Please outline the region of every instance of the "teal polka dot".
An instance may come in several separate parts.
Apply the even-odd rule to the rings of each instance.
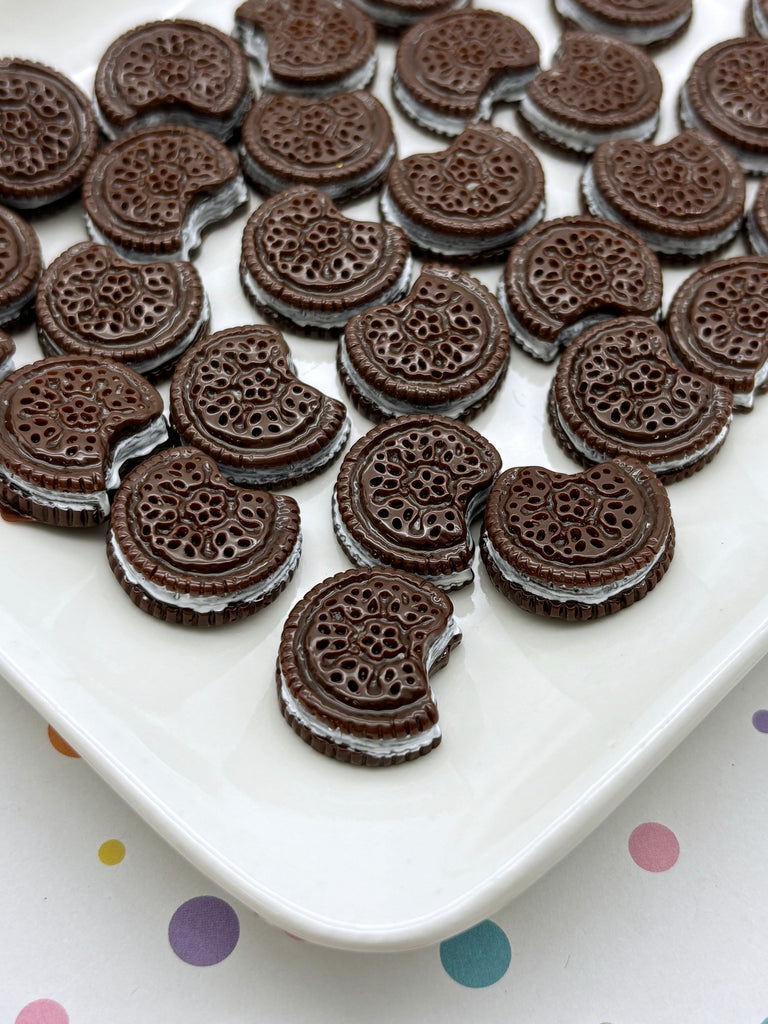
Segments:
[[[440,958],[443,967],[450,977],[460,984],[472,988],[480,988],[490,986],[500,980],[508,969],[511,959],[511,949],[509,941],[503,930],[489,919],[472,928],[440,944]]]

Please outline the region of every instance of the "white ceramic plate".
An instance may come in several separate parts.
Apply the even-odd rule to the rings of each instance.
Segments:
[[[499,598],[481,569],[475,584],[454,596],[464,641],[435,680],[444,738],[440,748],[417,762],[385,770],[357,770],[322,757],[298,740],[279,715],[274,689],[274,660],[282,621],[297,598],[325,575],[348,567],[333,538],[329,510],[334,471],[293,491],[301,506],[306,543],[301,569],[279,601],[249,621],[217,631],[190,632],[156,622],[133,607],[114,580],[105,559],[103,531],[77,532],[0,521],[0,667],[6,676],[148,822],[188,859],[268,920],[308,940],[349,949],[402,949],[432,943],[471,925],[520,892],[574,846],[656,765],[766,651],[768,640],[766,513],[768,506],[768,398],[750,414],[737,417],[723,450],[706,470],[670,489],[679,546],[668,575],[647,600],[608,620],[576,628],[530,617]],[[167,4],[71,0],[25,18],[17,4],[2,0],[3,49],[56,65],[90,92],[98,55],[119,32],[158,15],[188,15],[229,29],[231,14],[216,3]],[[534,463],[575,472],[550,435],[543,412],[551,371],[516,350],[502,394],[473,424],[500,448],[505,466]],[[243,215],[208,234],[197,261],[212,299],[214,329],[255,321],[236,278]],[[737,32],[732,0],[697,0],[693,26],[681,42],[657,55],[666,88],[660,141],[675,133],[674,98],[696,52]],[[545,155],[549,217],[576,212],[580,161]],[[302,377],[338,395],[332,343],[288,336]],[[79,206],[35,220],[47,261],[86,236]],[[487,2],[525,21],[540,41],[547,66],[559,31],[547,4]],[[396,118],[401,154],[444,147]],[[393,49],[383,44],[375,89],[387,103]],[[32,330],[17,335],[17,364],[40,357]],[[516,115],[509,106],[496,113],[497,123],[515,130]],[[666,302],[686,272],[666,270]],[[351,207],[350,215],[375,219],[375,202]],[[353,439],[370,426],[353,412]],[[501,267],[477,272],[494,287]]]

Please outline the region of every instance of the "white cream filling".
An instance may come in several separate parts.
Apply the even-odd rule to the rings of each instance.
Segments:
[[[659,121],[659,114],[658,110],[650,117],[629,126],[602,130],[598,129],[578,128],[554,117],[545,111],[526,94],[520,103],[520,113],[535,129],[565,147],[580,152],[590,152],[595,150],[600,143],[616,139],[632,139],[643,141],[651,138],[657,129]]]
[[[289,715],[314,734],[339,746],[363,753],[378,756],[395,756],[407,754],[431,747],[442,734],[437,723],[427,729],[402,738],[392,737],[373,739],[351,735],[337,727],[330,726],[306,710],[291,694],[280,667],[280,693]],[[442,655],[455,637],[462,635],[455,619],[451,617],[444,631],[428,651],[425,668],[427,675],[434,664]],[[429,696],[434,702],[434,697],[430,687]]]
[[[276,467],[244,467],[218,462],[218,468],[229,480],[240,485],[263,486],[292,479],[300,479],[320,469],[335,458],[344,446],[350,433],[351,423],[347,417],[338,432],[328,445],[319,451],[301,460],[287,461]]]
[[[754,25],[758,33],[763,37],[768,37],[768,21],[764,14],[759,0],[752,0],[752,16]]]
[[[120,481],[120,470],[127,461],[148,454],[166,441],[168,436],[167,426],[163,417],[158,417],[139,431],[119,441],[113,451],[105,473],[105,489],[91,492],[63,491],[42,487],[20,477],[0,463],[0,476],[7,481],[14,490],[38,504],[46,507],[77,511],[82,510],[98,512],[107,515],[110,509],[108,491],[116,488]]]
[[[592,165],[588,164],[582,177],[582,191],[589,210],[593,215],[616,222],[640,235],[655,251],[670,255],[698,256],[720,247],[730,240],[739,229],[742,220],[741,214],[729,225],[721,231],[698,238],[686,239],[664,234],[641,227],[625,218],[604,199],[596,187]]]
[[[4,359],[0,361],[0,380],[2,380],[12,372],[15,368],[14,360],[11,354]]]
[[[510,231],[484,237],[455,235],[430,230],[416,223],[406,216],[394,202],[388,187],[384,188],[380,200],[381,214],[385,220],[400,227],[412,241],[419,248],[447,256],[468,256],[507,247],[516,239],[532,228],[544,216],[545,204],[543,200],[526,220]]]
[[[367,172],[345,180],[322,183],[317,186],[332,199],[344,198],[347,194],[366,188],[377,180],[384,172],[395,155],[394,141],[377,163]],[[296,179],[283,178],[266,170],[254,160],[243,145],[240,149],[241,162],[246,175],[258,188],[271,194],[275,194],[297,183]]]
[[[138,587],[154,600],[172,606],[177,606],[203,614],[222,611],[236,604],[256,602],[277,589],[290,578],[299,562],[302,546],[302,537],[299,532],[297,540],[287,559],[272,573],[263,580],[259,582],[224,595],[202,595],[169,588],[156,583],[141,573],[129,563],[112,530],[109,530],[108,541],[112,552],[127,580],[133,585]]]
[[[189,254],[199,246],[204,229],[210,224],[226,218],[248,198],[247,186],[239,173],[235,178],[228,182],[212,196],[203,198],[189,212],[182,227],[182,243],[179,249],[170,253],[142,252],[121,245],[104,234],[97,226],[86,211],[85,218],[86,228],[92,240],[110,247],[119,255],[134,262],[147,263],[155,262],[160,258],[168,260],[189,260]]]
[[[762,175],[768,172],[768,138],[765,139],[766,151],[761,153],[743,149],[735,142],[722,140],[734,156],[744,171],[748,174]],[[700,119],[692,107],[688,96],[687,85],[684,85],[680,93],[679,102],[679,113],[682,124],[687,128],[697,128],[710,134],[714,133],[712,128]]]
[[[247,90],[234,112],[227,118],[223,120],[212,115],[197,114],[182,105],[178,107],[170,106],[153,110],[137,117],[122,129],[107,119],[95,96],[92,105],[99,128],[108,139],[113,140],[120,134],[140,128],[169,124],[184,124],[204,131],[225,143],[231,136],[243,118],[252,101],[251,91]]]
[[[0,311],[0,325],[8,323],[16,318],[33,299],[38,284],[35,284],[17,299],[5,305]]]
[[[690,11],[686,11],[672,19],[654,25],[620,26],[586,10],[575,0],[555,0],[556,9],[562,17],[579,25],[582,29],[593,32],[610,34],[627,42],[644,45],[668,38],[684,25],[690,16]]]
[[[411,25],[425,16],[421,13],[416,11],[403,10],[366,0],[352,0],[355,4],[375,22],[379,25],[397,28]],[[471,0],[454,0],[441,7],[439,13],[463,8],[469,4]]]
[[[504,560],[485,532],[481,541],[483,548],[503,578],[511,584],[540,599],[561,603],[573,600],[589,605],[599,604],[621,593],[631,590],[650,575],[667,550],[667,541],[646,566],[617,580],[608,583],[590,586],[576,586],[556,585],[535,579],[520,571]]]
[[[386,304],[400,298],[407,292],[412,274],[412,260],[409,254],[400,275],[388,290],[354,307],[338,310],[306,309],[278,298],[261,287],[245,265],[241,263],[241,281],[247,293],[257,305],[265,306],[300,326],[316,326],[322,329],[331,330],[342,328],[353,316],[374,304]]]

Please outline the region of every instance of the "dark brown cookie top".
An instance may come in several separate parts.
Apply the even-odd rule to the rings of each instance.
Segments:
[[[711,263],[693,273],[680,287],[673,298],[667,316],[667,327],[671,346],[677,358],[689,369],[731,389],[735,393],[750,393],[754,389],[756,375],[768,358],[768,257],[752,256],[739,256]]]
[[[89,101],[80,89],[61,73],[47,66],[27,60],[7,58],[0,60],[0,202],[22,209],[39,207],[63,198],[79,186],[98,146],[98,129]]]
[[[475,430],[465,424],[440,416],[419,413],[401,416],[373,428],[354,444],[343,460],[335,486],[334,501],[341,527],[340,541],[351,538],[345,549],[359,548],[361,558],[436,579],[467,572],[474,549],[467,524],[482,509],[487,491],[501,467],[501,458],[494,446]],[[471,580],[471,572],[459,584]]]
[[[254,325],[226,329],[200,340],[187,351],[177,365],[172,378],[169,403],[171,421],[184,441],[212,455],[221,466],[254,473],[285,468],[288,477],[292,465],[308,458],[330,443],[340,432],[347,418],[344,405],[297,378],[287,345],[279,331],[269,326]]]
[[[509,468],[497,478],[491,490],[485,512],[485,531],[498,556],[512,569],[533,581],[556,587],[610,587],[654,563],[664,549],[672,529],[670,502],[664,485],[643,462],[625,456],[570,475],[535,466]]]
[[[401,229],[388,224],[359,221],[343,216],[325,193],[311,186],[295,186],[280,193],[260,205],[250,217],[244,229],[242,240],[241,271],[250,275],[267,300],[273,298],[304,311],[327,313],[348,311],[356,312],[358,307],[378,300],[401,279],[410,258],[410,246]]]
[[[602,143],[594,153],[591,168],[597,191],[629,225],[682,239],[694,239],[704,235],[725,231],[743,212],[746,190],[743,172],[729,151],[704,132],[689,129],[660,145],[632,140],[615,140]]]
[[[39,240],[33,228],[17,213],[8,207],[0,206],[0,322],[5,322],[13,317],[32,297],[42,272],[42,254]],[[13,316],[3,316],[8,311],[12,312]]]
[[[12,357],[15,352],[15,343],[12,337],[4,331],[0,329],[0,365]]]
[[[480,104],[485,94],[501,79],[511,74],[535,73],[539,60],[539,47],[531,33],[519,22],[497,11],[476,9],[444,12],[419,21],[405,32],[398,43],[395,66],[396,79],[416,102],[449,117],[470,120],[480,116]]]
[[[619,28],[626,28],[662,25],[685,16],[691,12],[692,0],[577,0],[579,7],[602,20],[609,22]]]
[[[503,293],[512,315],[525,329],[544,341],[554,343],[562,330],[593,314],[654,316],[660,308],[663,284],[660,264],[653,250],[633,232],[617,224],[586,215],[555,219],[539,224],[518,241],[510,252],[503,275]]]
[[[229,150],[209,134],[193,127],[179,125],[140,128],[127,133],[107,145],[93,162],[84,181],[82,197],[86,212],[97,232],[113,245],[139,253],[160,256],[174,254],[186,248],[184,229],[191,213],[199,204],[235,182],[239,175],[238,161]]]
[[[205,597],[226,596],[264,581],[280,567],[293,550],[300,535],[299,507],[293,498],[234,485],[221,474],[212,458],[192,447],[166,449],[145,460],[124,478],[113,500],[110,526],[122,555],[129,565],[157,586]]]
[[[387,741],[409,737],[433,728],[439,717],[428,679],[430,650],[451,624],[454,605],[444,593],[421,579],[383,568],[359,568],[335,575],[315,586],[294,606],[284,626],[278,653],[278,674],[294,701],[322,725],[341,728],[348,736]]]
[[[191,263],[178,261],[139,264],[122,259],[110,247],[84,241],[69,248],[52,262],[44,273],[37,292],[36,307],[38,333],[45,348],[56,351],[98,355],[137,365],[155,361],[173,353],[186,338],[191,343],[195,334],[208,319],[207,301],[199,273]]]
[[[548,116],[585,130],[619,130],[651,120],[658,111],[662,93],[661,77],[653,62],[641,48],[607,35],[575,31],[565,33],[551,68],[538,74],[528,85],[526,90],[529,100]]]
[[[469,126],[442,151],[416,154],[393,162],[387,175],[387,188],[392,201],[409,220],[422,227],[451,236],[486,239],[512,231],[530,219],[544,202],[544,175],[540,162],[531,148],[519,138],[493,125],[478,123]]]
[[[399,302],[373,307],[351,319],[344,331],[344,352],[355,373],[376,391],[426,412],[432,407],[472,401],[473,397],[496,380],[508,362],[510,342],[509,332],[503,312],[496,299],[480,281],[459,269],[429,263],[423,269],[407,296]]]
[[[738,150],[764,158],[768,156],[768,41],[751,36],[721,42],[711,47],[697,58],[685,84],[681,110],[684,121],[690,120],[686,115],[686,103],[692,112],[695,122]]]
[[[410,26],[415,21],[450,10],[472,6],[472,0],[352,0],[372,17],[375,23],[386,29],[398,29]]]
[[[158,391],[142,377],[127,367],[97,357],[81,356],[62,356],[47,358],[21,367],[0,383],[0,463],[28,483],[55,490],[92,492],[105,490],[108,464],[117,443],[161,416],[164,404]]]
[[[394,139],[391,120],[386,108],[368,91],[359,90],[320,98],[284,93],[263,94],[252,106],[243,124],[241,136],[244,153],[243,169],[260,190],[274,193],[292,184],[312,185],[335,194],[371,175],[380,179],[394,154]],[[249,161],[255,164],[254,172],[249,171]]]
[[[266,38],[266,60],[270,72],[282,88],[293,89],[328,85],[360,69],[374,57],[376,32],[371,19],[348,0],[246,0],[235,11],[236,28],[241,37],[244,31],[255,31]]]
[[[114,133],[126,130],[136,121],[153,114],[170,115],[169,120],[182,114],[225,121],[233,119],[249,93],[248,62],[240,46],[230,37],[211,26],[188,20],[180,19],[153,22],[136,27],[123,34],[110,45],[98,64],[93,92],[101,112]]]
[[[551,389],[561,427],[570,435],[572,445],[592,462],[627,455],[640,459],[661,476],[675,473],[719,441],[730,422],[733,400],[731,391],[683,368],[672,359],[663,330],[649,318],[623,317],[592,326],[561,354]]]

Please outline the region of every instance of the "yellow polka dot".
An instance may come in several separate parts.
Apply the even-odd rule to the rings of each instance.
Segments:
[[[125,855],[125,846],[121,841],[114,839],[103,842],[99,848],[98,854],[100,861],[106,865],[112,866],[121,862]]]

